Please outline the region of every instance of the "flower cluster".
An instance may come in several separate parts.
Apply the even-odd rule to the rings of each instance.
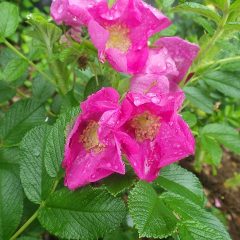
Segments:
[[[104,88],[89,97],[86,101],[81,104],[81,113],[78,117],[67,139],[63,164],[66,171],[65,185],[71,189],[75,189],[86,184],[100,180],[114,173],[125,174],[125,165],[122,159],[122,154],[124,154],[139,178],[148,181],[156,179],[161,168],[174,162],[182,159],[194,153],[195,142],[190,129],[178,113],[184,100],[184,94],[177,84],[184,78],[199,50],[198,46],[190,43],[178,37],[162,37],[149,48],[148,42],[151,36],[167,27],[171,24],[170,20],[156,9],[141,0],[116,0],[113,6],[109,7],[107,0],[54,0],[51,7],[52,18],[58,23],[64,23],[74,28],[87,26],[91,40],[98,50],[100,62],[108,61],[115,70],[132,75],[130,90],[121,102],[117,91],[112,88]]]

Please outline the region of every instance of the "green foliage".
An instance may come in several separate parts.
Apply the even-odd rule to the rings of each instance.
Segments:
[[[173,193],[178,194],[190,200],[196,204],[203,206],[204,204],[204,195],[202,187],[197,177],[191,173],[186,170],[175,164],[173,164],[169,166],[162,169],[160,175],[155,182],[160,186],[166,190]]]
[[[50,82],[46,80],[40,75],[39,75],[33,80],[32,91],[33,98],[39,101],[45,102],[46,100],[52,96],[55,91],[55,87]]]
[[[72,126],[74,118],[77,114],[79,111],[76,107],[75,109],[71,109],[65,113],[61,115],[54,125],[48,133],[48,138],[47,136],[46,142],[45,157],[44,155],[46,169],[48,173],[51,177],[55,177],[59,174],[61,167],[61,163],[63,158],[64,148],[66,137]]]
[[[5,80],[10,82],[13,81],[14,81],[21,77],[26,71],[28,67],[28,63],[19,58],[15,58],[17,59],[14,59],[9,62],[4,70],[3,74],[5,78]]]
[[[205,112],[210,114],[213,113],[213,102],[211,98],[202,90],[196,87],[185,87],[184,90],[185,93],[187,98],[192,104]]]
[[[49,194],[51,190],[53,185],[53,181],[48,175],[45,168],[44,161],[44,155],[46,147],[46,141],[49,130],[49,126],[43,125],[35,128],[28,132],[25,136],[21,143],[21,159],[20,172],[21,180],[25,193],[29,200],[35,203],[39,204],[46,199]]]
[[[1,40],[1,39],[11,36],[16,30],[18,26],[19,21],[19,17],[18,8],[13,4],[6,2],[1,2],[0,5],[0,42]]]
[[[240,153],[240,147],[239,149],[240,143],[240,137],[238,132],[233,128],[225,124],[219,124],[215,123],[213,124],[209,124],[205,126],[202,130],[202,134],[213,138],[218,142],[233,151],[233,152]]]
[[[26,100],[23,100],[16,103],[9,110],[0,121],[0,142],[3,142],[5,144],[15,144],[19,142],[27,131],[39,124],[40,124],[44,123],[45,117],[45,112],[41,102],[40,102],[30,99]]]
[[[187,228],[188,232],[191,232],[191,236],[196,237],[192,239],[209,239],[209,234],[211,231],[211,236],[215,235],[215,239],[224,240],[230,240],[230,237],[222,223],[214,216],[210,213],[205,210],[187,199],[181,196],[170,193],[165,193],[160,196],[160,198],[177,216],[180,222],[180,226],[185,224],[185,229]],[[189,222],[187,223],[184,221],[193,221],[197,224],[190,225]],[[205,229],[207,231],[201,231],[201,229]],[[185,234],[181,236],[186,236]],[[184,232],[187,230],[183,231]]]
[[[174,11],[178,11],[176,12],[182,11],[180,12],[184,11],[199,14],[210,19],[211,20],[216,21],[214,22],[219,23],[220,19],[220,15],[215,11],[214,11],[207,7],[201,4],[193,2],[186,2],[182,4],[181,4],[174,8]]]
[[[106,87],[111,85],[111,84],[107,77],[105,76],[96,76],[89,79],[89,80],[85,88],[84,95],[85,98],[90,95],[99,90],[103,87]]]
[[[40,42],[45,48],[46,45],[46,47],[50,54],[51,53],[52,53],[53,46],[56,41],[59,40],[60,37],[62,33],[61,29],[54,25],[55,24],[50,23],[42,16],[38,14],[30,14],[28,18],[29,23],[33,26],[33,31],[30,32],[31,36]]]
[[[240,83],[239,78],[240,80],[238,73],[225,72],[221,71],[215,71],[217,72],[212,72],[208,73],[202,77],[205,82],[210,86],[213,88],[217,89],[220,92],[227,96],[232,97],[238,99],[240,98]]]
[[[103,182],[109,192],[110,193],[114,196],[115,196],[132,186],[135,180],[135,177],[133,172],[132,171],[128,171],[125,175],[121,175],[117,174],[112,175],[104,180]]]
[[[13,174],[11,172],[4,170],[0,168],[0,239],[9,239],[10,237],[14,232],[18,226],[20,222],[22,214],[23,208],[23,196],[21,187],[19,179]]]
[[[1,81],[0,79],[0,103],[6,101],[10,100],[14,95],[15,97],[16,91],[13,87],[12,88],[10,84],[4,81]]]
[[[235,174],[233,177],[226,180],[225,183],[224,183],[227,188],[232,188],[237,190],[240,186],[240,174]]]
[[[119,198],[114,198],[103,190],[89,188],[88,187],[75,192],[71,192],[65,189],[60,190],[51,195],[45,206],[39,213],[39,220],[44,227],[52,233],[62,238],[81,239],[87,240],[90,239],[96,239],[113,230],[119,226],[125,216],[125,207],[123,202]]]
[[[157,194],[152,187],[148,184],[144,182],[139,182],[136,186],[131,192],[129,199],[129,210],[140,236],[141,237],[145,237],[164,238],[171,235],[174,231],[176,227],[177,221],[174,215],[166,206],[160,199]]]

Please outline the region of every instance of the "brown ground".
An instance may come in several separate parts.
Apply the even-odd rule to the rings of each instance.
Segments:
[[[225,151],[222,163],[222,165],[218,171],[217,175],[213,176],[209,167],[207,166],[203,167],[202,173],[195,172],[193,166],[193,160],[191,159],[181,161],[181,165],[185,168],[193,172],[198,176],[204,187],[209,200],[209,202],[212,206],[216,206],[216,198],[218,202],[219,200],[220,205],[218,208],[226,214],[228,220],[229,226],[229,231],[233,240],[240,240],[240,189],[232,189],[224,187],[224,182],[228,179],[234,176],[234,173],[240,172],[240,158],[229,153],[229,152]]]

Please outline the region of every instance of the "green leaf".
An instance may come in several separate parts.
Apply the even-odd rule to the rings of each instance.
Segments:
[[[0,102],[2,102],[10,100],[16,93],[16,89],[10,86],[9,83],[0,80]]]
[[[235,31],[239,32],[240,30],[240,22],[229,22],[224,26],[224,30],[227,31],[234,32]]]
[[[203,206],[204,202],[204,195],[202,187],[200,182],[196,176],[190,172],[179,166],[175,164],[172,164],[162,169],[160,175],[155,181],[156,183],[166,190],[173,193],[178,194],[190,200],[196,204]]]
[[[239,0],[235,0],[233,4],[231,4],[230,8],[230,12],[234,12],[234,11],[238,12],[239,15],[240,3],[240,1]]]
[[[240,78],[238,73],[225,72],[219,71],[215,71],[217,72],[212,72],[207,74],[203,76],[204,81],[210,86],[224,94],[224,95],[240,99]]]
[[[50,192],[53,185],[53,179],[50,178],[47,173],[44,164],[44,154],[46,147],[46,139],[48,135],[49,129],[48,125],[43,125],[35,128],[28,132],[23,139],[20,146],[21,152],[21,157],[20,174],[21,180],[25,193],[30,201],[39,204],[48,196]]]
[[[125,175],[116,174],[112,175],[109,177],[103,180],[103,182],[107,189],[111,194],[115,196],[120,193],[127,189],[128,188],[132,186],[135,180],[135,176],[132,171],[128,171]]]
[[[1,3],[0,4],[0,37],[6,38],[7,37],[11,36],[16,30],[18,26],[19,20],[19,15],[18,8],[13,4],[7,2],[3,2]]]
[[[101,89],[103,87],[111,86],[111,84],[109,80],[108,80],[106,76],[97,76],[97,80],[96,77],[92,77],[91,80],[90,78],[86,86],[84,93],[84,97],[86,98],[90,95]]]
[[[19,164],[21,159],[20,158],[20,151],[18,147],[12,147],[10,148],[0,148],[0,169],[4,169],[10,171],[16,175],[17,177],[19,174]]]
[[[125,216],[126,210],[123,202],[118,198],[113,197],[105,191],[98,189],[93,189],[89,186],[78,191],[72,192],[66,189],[63,189],[52,194],[44,207],[40,210],[38,218],[40,222],[48,231],[61,238],[74,239],[85,239],[83,240],[98,239],[108,232],[115,230],[120,224]]]
[[[0,169],[0,239],[9,239],[16,229],[20,223],[23,209],[23,196],[21,187],[19,179],[13,174],[5,170]]]
[[[28,67],[28,63],[22,59],[16,58],[12,60],[8,62],[8,63],[4,70],[3,74],[6,81],[11,82],[16,80],[22,76],[26,71]]]
[[[51,177],[55,177],[58,175],[61,168],[61,163],[63,159],[64,148],[65,142],[66,137],[72,126],[73,122],[74,119],[79,112],[79,108],[73,108],[60,116],[59,118],[49,132],[48,135],[45,152],[45,165],[48,173]]]
[[[199,235],[200,228],[206,229],[207,233],[202,232],[201,234],[207,235],[210,231],[215,235],[217,240],[230,240],[230,237],[224,226],[215,216],[208,212],[204,209],[197,205],[187,199],[175,194],[171,193],[165,193],[160,196],[160,198],[178,217],[180,224],[184,225],[185,221],[193,221],[198,223],[194,225],[187,225],[189,231],[194,232],[193,236]],[[183,229],[183,235],[186,230]],[[198,238],[202,240],[206,238],[204,238]],[[187,237],[183,240],[188,239]],[[196,239],[194,238],[188,238],[191,239]]]
[[[49,52],[51,52],[53,48],[54,43],[58,41],[62,33],[61,29],[53,24],[48,22],[42,15],[34,13],[36,14],[30,14],[28,21],[33,27],[33,31],[30,33],[29,33],[33,38],[37,40],[45,47],[46,47]]]
[[[186,94],[187,99],[194,105],[199,108],[205,112],[210,114],[213,113],[213,103],[211,99],[200,89],[196,87],[186,87],[185,86],[184,91]]]
[[[27,131],[34,127],[35,126],[44,123],[45,117],[45,112],[41,102],[36,101],[29,99],[27,100],[23,100],[18,102],[13,105],[0,121],[0,141],[3,141],[4,144],[15,144],[19,142]]]
[[[211,239],[218,240],[223,240],[224,238],[221,233],[204,224],[195,221],[187,220],[189,221],[184,221],[182,222],[178,225],[179,233],[180,240],[213,240]]]
[[[216,12],[205,6],[201,4],[192,2],[188,2],[181,4],[174,8],[173,11],[177,12],[181,12],[184,11],[199,14],[210,19],[214,21],[218,24],[221,20],[221,19],[220,15]]]
[[[48,81],[43,78],[39,75],[33,81],[32,92],[34,100],[35,99],[43,102],[47,100],[53,94],[55,90],[55,87]]]
[[[210,137],[204,135],[202,136],[201,137],[201,142],[204,150],[209,154],[210,158],[211,161],[209,163],[213,164],[215,166],[219,166],[221,162],[222,156],[223,153],[221,148],[218,142],[214,139]]]
[[[236,190],[240,187],[240,174],[238,174],[236,173],[233,177],[226,180],[224,184],[225,187],[228,188],[232,188]]]
[[[157,194],[150,184],[140,181],[131,192],[129,198],[129,210],[132,217],[135,225],[139,233],[140,237],[155,238],[164,238],[171,235],[175,231],[177,220],[173,214],[159,198]]]
[[[230,4],[230,0],[210,0],[211,4],[212,3],[219,8],[219,9],[224,10],[228,8]]]
[[[197,119],[196,115],[195,115],[192,113],[188,111],[184,112],[181,113],[181,114],[183,118],[187,123],[190,127],[192,127],[196,125],[197,123]]]
[[[208,33],[212,35],[214,33],[214,29],[211,24],[211,22],[210,22],[206,19],[202,17],[199,17],[201,16],[195,18],[192,20],[204,28]]]
[[[214,123],[213,124],[209,124],[202,128],[201,134],[208,135],[206,136],[212,137],[222,144],[226,147],[233,151],[233,152],[240,153],[240,137],[238,132],[233,128],[228,125],[224,124]]]

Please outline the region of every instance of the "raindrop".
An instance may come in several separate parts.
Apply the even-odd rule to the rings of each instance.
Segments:
[[[36,148],[34,149],[33,150],[33,155],[37,157],[41,156],[40,155],[40,151]]]

